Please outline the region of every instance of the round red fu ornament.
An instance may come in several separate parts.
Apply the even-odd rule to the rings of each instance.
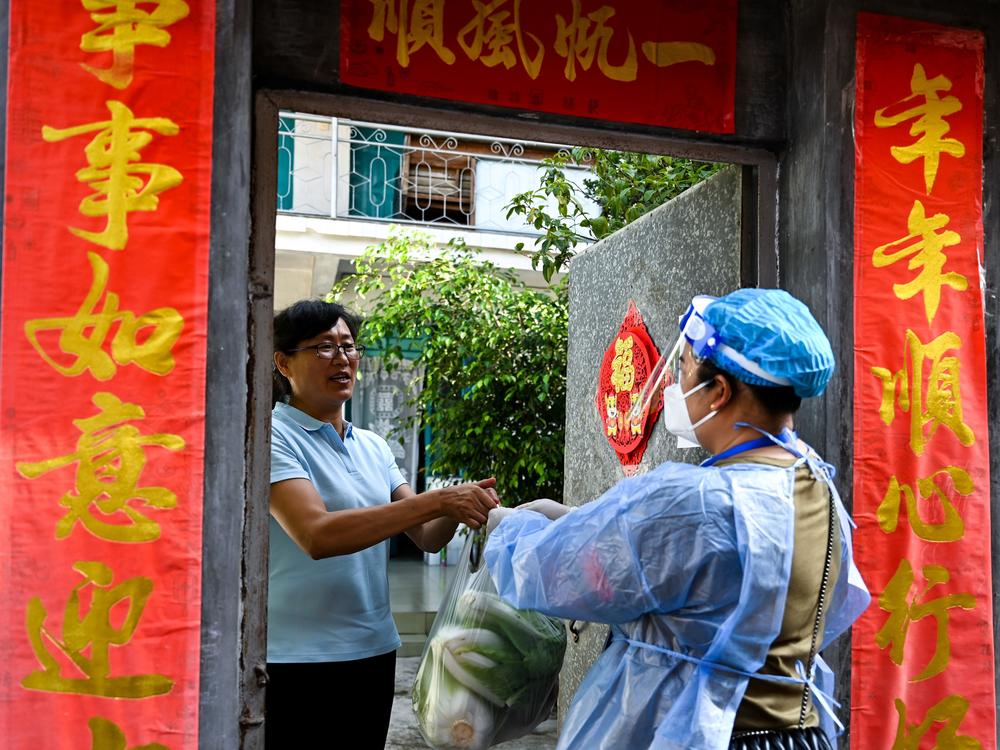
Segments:
[[[634,302],[630,300],[628,310],[617,334],[603,355],[595,401],[603,432],[614,451],[627,476],[633,475],[639,466],[654,424],[662,408],[662,398],[658,396],[641,415],[631,419],[631,413],[660,355],[652,341],[641,315]]]

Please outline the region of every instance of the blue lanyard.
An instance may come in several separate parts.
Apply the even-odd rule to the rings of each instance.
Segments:
[[[769,436],[765,436],[741,443],[734,446],[719,454],[710,457],[702,462],[700,466],[705,467],[709,467],[724,459],[758,448],[777,445],[787,450],[791,453],[796,454],[787,446],[785,441]],[[793,444],[796,437],[794,432],[786,429],[782,431],[782,437],[787,437],[789,442]]]

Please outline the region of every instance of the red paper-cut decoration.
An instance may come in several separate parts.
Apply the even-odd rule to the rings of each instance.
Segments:
[[[653,426],[662,408],[662,398],[657,397],[639,419],[630,420],[630,414],[641,393],[643,387],[660,356],[650,337],[642,317],[634,302],[630,299],[628,310],[618,332],[603,355],[595,401],[603,433],[613,449],[627,477],[635,474],[641,461]]]

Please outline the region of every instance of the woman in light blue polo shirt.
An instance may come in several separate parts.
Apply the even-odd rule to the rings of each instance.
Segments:
[[[268,628],[266,741],[269,748],[384,748],[392,705],[396,649],[400,644],[389,604],[387,570],[389,537],[405,532],[423,551],[437,552],[450,540],[460,522],[476,528],[485,523],[490,509],[498,505],[492,479],[416,494],[402,477],[383,438],[344,421],[343,406],[351,397],[364,346],[356,343],[358,320],[340,305],[305,299],[277,314],[274,324],[276,402],[272,414]]]

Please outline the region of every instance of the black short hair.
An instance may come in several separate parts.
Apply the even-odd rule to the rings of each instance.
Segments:
[[[740,380],[732,374],[720,368],[710,360],[706,359],[699,362],[697,372],[699,382],[713,379],[717,375],[724,377],[729,384],[731,390],[736,391],[741,387],[747,388],[770,416],[777,417],[796,413],[801,405],[802,399],[795,392],[792,386],[766,386],[747,383]]]
[[[340,319],[345,322],[353,337],[357,339],[360,323],[360,318],[340,304],[328,302],[321,299],[304,299],[296,302],[276,314],[273,323],[274,350],[287,353],[297,348],[300,343],[328,330],[335,326]],[[286,399],[291,393],[290,383],[275,367],[273,373],[273,384],[272,393],[273,403]]]

